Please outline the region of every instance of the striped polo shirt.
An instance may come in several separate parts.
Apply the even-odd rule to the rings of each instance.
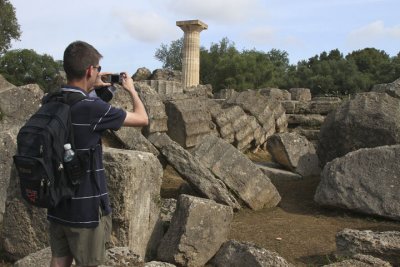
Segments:
[[[126,112],[121,109],[113,107],[99,98],[91,97],[83,90],[77,87],[65,86],[60,90],[67,92],[71,92],[83,94],[88,97],[71,106],[72,125],[73,125],[76,153],[93,153],[92,164],[95,166],[92,168],[88,165],[86,173],[87,175],[80,184],[74,197],[70,199],[63,200],[57,207],[48,209],[48,220],[54,222],[74,227],[84,227],[88,228],[97,227],[100,217],[99,210],[101,207],[103,215],[108,215],[111,211],[103,162],[101,139],[101,134],[108,129],[117,130],[122,126],[126,116]]]

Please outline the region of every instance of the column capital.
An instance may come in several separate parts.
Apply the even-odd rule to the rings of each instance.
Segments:
[[[208,25],[203,22],[199,20],[189,20],[185,21],[178,21],[176,22],[176,26],[180,27],[184,32],[189,31],[197,31],[199,32],[203,30],[208,29]]]

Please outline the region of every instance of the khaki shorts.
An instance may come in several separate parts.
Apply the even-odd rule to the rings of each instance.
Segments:
[[[111,214],[108,215],[101,217],[98,227],[94,228],[76,228],[51,222],[50,225],[50,242],[52,254],[53,257],[61,257],[72,256],[75,260],[76,264],[80,266],[91,266],[104,264],[105,258],[105,243],[110,239],[112,224]]]

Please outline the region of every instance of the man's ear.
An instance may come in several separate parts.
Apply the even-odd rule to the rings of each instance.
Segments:
[[[93,66],[92,65],[90,66],[86,69],[86,74],[85,75],[87,79],[88,77],[88,79],[92,77],[93,70]]]

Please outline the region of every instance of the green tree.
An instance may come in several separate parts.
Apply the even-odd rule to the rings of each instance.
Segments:
[[[375,84],[385,83],[392,82],[395,78],[395,71],[392,64],[391,60],[389,56],[386,52],[382,50],[378,50],[374,48],[365,48],[365,49],[354,51],[346,56],[346,60],[353,60],[357,66],[359,71],[364,75],[368,89],[369,89]]]
[[[181,39],[175,40],[170,43],[170,45],[162,44],[161,44],[160,48],[157,49],[155,53],[155,58],[163,63],[163,68],[165,68],[175,70],[182,70],[182,62],[183,40],[183,36]]]
[[[14,8],[11,3],[7,0],[0,0],[0,55],[9,49],[11,44],[11,40],[16,39],[14,40],[19,40],[21,34],[20,27],[17,21]]]
[[[59,87],[62,81],[60,74],[60,70],[62,69],[60,61],[54,61],[52,57],[46,54],[42,55],[37,54],[34,50],[23,49],[21,50],[11,50],[5,53],[0,59],[0,72],[8,81],[17,86],[32,83],[36,83],[46,92]]]

